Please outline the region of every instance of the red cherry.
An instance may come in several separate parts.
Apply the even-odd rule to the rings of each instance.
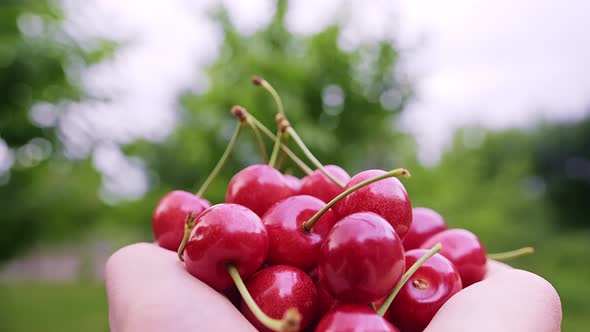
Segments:
[[[277,170],[267,165],[258,164],[252,165],[242,170],[233,176],[229,183],[226,195],[226,202],[240,204],[250,209],[260,217],[275,203],[293,194],[292,190],[282,174]]]
[[[424,330],[437,312],[447,300],[462,289],[462,283],[458,270],[450,261],[440,254],[435,254],[419,267],[401,289],[394,299],[386,315],[386,317],[405,332],[419,332]],[[415,249],[406,252],[406,266],[411,266],[429,251],[425,249]]]
[[[211,206],[210,202],[191,193],[185,191],[177,190],[169,193],[163,197],[155,208],[152,218],[152,228],[156,241],[160,247],[173,251],[177,250],[183,238],[185,221],[189,213],[193,212],[196,216],[206,209]]]
[[[337,307],[323,317],[314,331],[317,332],[399,332],[399,330],[389,323],[387,320],[380,316],[373,310],[366,305],[354,304],[345,304]]]
[[[478,237],[471,232],[464,229],[451,229],[440,232],[434,235],[425,241],[420,248],[428,249],[440,242],[442,245],[442,249],[439,253],[445,257],[453,263],[459,272],[464,288],[474,283],[482,280],[486,273],[487,269],[486,263],[487,259],[485,250]]]
[[[308,272],[308,274],[312,279],[317,286],[319,283],[319,272],[317,266],[316,267],[312,269],[312,270]]]
[[[306,176],[302,180],[302,185],[300,193],[306,195],[310,195],[318,198],[326,203],[330,201],[345,190],[331,180],[322,172],[319,169]],[[335,165],[327,165],[323,167],[336,179],[343,183],[346,183],[351,179],[348,173],[340,167]]]
[[[337,219],[331,210],[324,214],[310,232],[305,231],[300,225],[325,206],[324,202],[314,197],[305,195],[298,195],[289,197],[277,203],[266,212],[262,219],[267,229],[270,241],[267,262],[272,265],[284,264],[294,266],[307,272],[317,265],[317,257],[322,243]]]
[[[447,229],[446,223],[442,216],[432,209],[422,207],[412,208],[412,222],[410,228],[403,241],[404,250],[409,250],[419,248],[422,243],[431,236],[442,231]]]
[[[317,287],[318,291],[318,295],[319,309],[320,317],[322,317],[327,313],[339,305],[339,302],[324,288],[320,286]]]
[[[406,191],[403,185],[397,178],[393,177],[381,180],[359,189],[344,198],[334,206],[334,211],[340,216],[346,216],[353,213],[367,211],[377,213],[391,224],[400,238],[403,239],[408,231],[412,221],[412,209],[410,200]],[[366,170],[353,176],[344,189],[345,190],[361,182],[387,173],[381,170]]]
[[[405,267],[404,253],[401,241],[390,224],[377,214],[370,212],[362,212],[349,215],[336,223],[326,238],[321,248],[318,262],[320,285],[330,292],[337,300],[347,303],[358,303],[367,304],[380,298],[390,291],[401,278]]]
[[[264,225],[258,216],[247,208],[237,204],[229,204],[225,203],[215,205],[202,212],[197,219],[184,251],[184,259],[186,268],[191,274],[218,291],[224,290],[234,284],[228,272],[227,265],[232,264],[236,266],[241,278],[246,278],[257,270],[265,261],[268,251],[268,236]]]
[[[288,186],[289,186],[291,190],[293,195],[297,195],[300,194],[301,189],[302,185],[302,180],[294,176],[289,174],[285,174],[284,176]]]
[[[326,313],[334,308],[338,305],[338,301],[326,290],[320,286],[319,281],[319,272],[317,267],[312,269],[308,274],[311,278],[316,286],[318,291],[319,307],[320,317],[324,316]]]
[[[296,308],[301,316],[300,328],[303,329],[316,320],[318,313],[318,295],[316,287],[311,278],[304,272],[294,267],[285,265],[278,265],[266,268],[259,271],[249,278],[246,283],[247,288],[254,300],[265,314],[272,318],[281,319],[286,311],[291,308]],[[241,310],[245,317],[260,331],[272,331],[259,322],[248,307],[244,301],[242,301]]]

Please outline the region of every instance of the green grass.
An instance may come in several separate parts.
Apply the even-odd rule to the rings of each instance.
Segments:
[[[109,331],[108,324],[108,311],[104,286],[99,283],[62,283],[16,282],[7,283],[0,283],[0,331],[22,332],[26,331],[65,332],[73,331],[102,332]]]
[[[108,332],[108,311],[104,286],[97,282],[61,283],[39,282],[5,282],[0,284],[0,331],[22,332],[26,331],[63,332],[75,331],[98,332]],[[572,271],[563,266],[558,269],[549,266],[545,271],[536,264],[538,258],[546,262],[547,258],[539,255],[520,259],[523,264],[516,264],[542,274],[554,283],[561,295],[564,308],[563,331],[587,331],[590,320],[587,315],[589,307],[586,293],[582,291],[586,286],[587,280],[587,271],[578,266]]]

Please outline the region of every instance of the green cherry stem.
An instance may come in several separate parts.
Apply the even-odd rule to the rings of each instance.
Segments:
[[[430,249],[427,253],[414,263],[404,274],[401,279],[396,285],[393,290],[376,312],[382,317],[387,311],[393,301],[395,297],[404,285],[418,269],[421,266],[431,257],[433,256],[442,249],[442,245],[438,242],[434,247]]]
[[[190,236],[191,231],[195,224],[196,218],[196,216],[194,212],[190,212],[185,220],[184,227],[184,233],[182,241],[178,249],[177,254],[178,259],[182,262],[184,262],[183,253]]]
[[[272,86],[271,84],[261,77],[257,76],[253,76],[251,80],[254,85],[260,86],[264,88],[265,90],[269,92],[274,99],[277,106],[278,110],[277,110],[279,114],[285,114],[284,109],[282,101],[279,95],[276,91]]]
[[[235,265],[228,263],[227,268],[229,273],[244,301],[257,319],[266,327],[274,331],[280,331],[284,332],[291,331],[298,331],[301,319],[301,316],[295,308],[290,309],[285,312],[282,319],[280,320],[272,318],[265,314],[256,303],[250,294],[239,273]]]
[[[301,159],[297,157],[295,153],[284,144],[281,144],[281,148],[290,159],[307,175],[311,174],[314,171],[306,165]],[[250,114],[248,115],[254,124],[270,139],[275,140],[276,136],[265,126],[260,121]]]
[[[232,151],[235,146],[242,128],[245,122],[245,118],[242,112],[244,109],[238,106],[234,106],[231,111],[240,121],[237,125],[233,134],[224,152],[216,165],[199,189],[195,195],[201,197],[205,194],[209,187],[212,182],[226,163],[230,156]]]
[[[268,165],[274,168],[278,169],[277,165],[278,155],[279,157],[280,148],[282,144],[282,140],[284,136],[284,134],[279,130],[275,138],[275,141],[271,155]]]
[[[274,99],[277,109],[278,114],[284,114],[284,107],[282,101],[280,97],[276,91],[267,81],[262,78],[257,76],[252,76],[252,84],[263,87],[267,91],[269,92]],[[270,159],[268,164],[272,167],[276,167],[276,163],[280,151],[280,147],[282,140],[283,136],[282,132],[279,127],[276,135],[275,142]]]
[[[532,247],[524,247],[514,250],[505,252],[488,254],[487,257],[490,259],[502,261],[527,255],[532,254],[535,252],[534,248]]]
[[[247,117],[247,122],[248,126],[252,129],[256,142],[260,151],[261,157],[264,163],[268,163],[268,158],[265,145],[259,130],[255,123],[253,122],[251,117]]]
[[[279,125],[279,132],[277,136],[282,132],[286,136],[291,136],[295,142],[312,164],[332,181],[340,187],[344,187],[344,184],[337,179],[330,173],[326,170],[319,160],[312,153],[300,137],[288,122],[286,118],[283,105],[280,97],[272,85],[262,78],[258,76],[254,76],[252,79],[252,83],[263,88],[268,92],[269,92],[274,99],[278,109],[277,116],[277,122],[283,122],[287,125],[283,126]]]
[[[297,133],[293,128],[289,126],[286,131],[290,137],[292,137],[295,142],[312,164],[331,180],[333,182],[340,187],[343,188],[345,184],[344,184],[333,176],[330,172],[328,172],[318,159],[314,156]]]
[[[398,168],[390,171],[378,176],[368,179],[357,184],[351,187],[344,191],[329,202],[321,209],[309,219],[301,224],[304,231],[310,232],[312,228],[315,224],[322,216],[326,212],[334,205],[342,199],[357,190],[368,185],[381,180],[392,177],[399,177],[410,178],[410,172],[406,169],[402,168]]]

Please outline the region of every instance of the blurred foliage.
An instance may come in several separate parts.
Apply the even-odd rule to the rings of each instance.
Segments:
[[[109,331],[108,322],[108,313],[104,285],[97,283],[79,283],[18,282],[9,284],[0,283],[0,330],[13,332],[28,331],[62,332],[71,331],[104,332]]]
[[[53,2],[39,1],[10,1],[0,3],[0,137],[14,152],[15,163],[8,178],[5,174],[0,181],[8,183],[0,186],[0,206],[2,211],[0,239],[0,260],[10,257],[20,249],[26,248],[38,239],[67,239],[72,233],[87,228],[104,205],[96,199],[96,189],[100,183],[100,177],[90,166],[90,162],[67,160],[60,151],[59,132],[53,128],[39,126],[33,123],[31,109],[36,103],[59,103],[65,100],[74,100],[84,97],[76,84],[76,78],[71,77],[66,70],[68,62],[73,58],[84,61],[95,59],[94,51],[84,52],[68,39],[59,28],[61,14]],[[32,154],[31,148],[38,149],[41,145],[53,153],[41,158]]]
[[[152,173],[152,189],[143,200],[110,206],[96,199],[101,178],[89,160],[71,161],[60,150],[59,133],[52,128],[40,128],[31,123],[30,108],[40,101],[56,102],[84,97],[66,70],[69,57],[76,56],[91,64],[117,51],[111,42],[103,42],[98,50],[82,52],[75,44],[58,44],[49,36],[25,36],[18,25],[36,14],[48,27],[59,22],[60,13],[42,1],[13,1],[0,3],[0,136],[15,152],[35,138],[44,138],[52,144],[53,155],[35,165],[23,166],[17,161],[8,182],[0,186],[1,231],[0,236],[0,261],[39,241],[82,241],[81,232],[110,239],[115,238],[96,231],[96,225],[121,232],[137,231],[144,240],[151,240],[150,220],[153,207],[164,194],[173,189],[196,190],[213,167],[226,145],[235,123],[228,111],[233,104],[241,104],[272,129],[275,107],[269,94],[249,83],[251,74],[259,74],[273,84],[281,95],[291,122],[320,160],[341,165],[352,174],[366,168],[409,167],[413,176],[405,182],[415,206],[429,206],[442,213],[451,227],[465,227],[477,233],[491,253],[528,245],[537,247],[536,255],[515,260],[513,264],[544,276],[556,286],[564,304],[564,331],[585,331],[590,305],[587,295],[590,268],[583,258],[590,242],[587,201],[590,196],[590,119],[567,125],[548,124],[526,131],[487,132],[480,128],[465,128],[457,133],[455,141],[436,168],[424,168],[415,158],[415,145],[412,138],[397,131],[396,120],[411,92],[411,84],[399,71],[397,49],[390,41],[362,46],[352,52],[338,48],[339,30],[334,26],[308,38],[290,35],[283,25],[285,4],[281,2],[277,15],[271,25],[251,36],[241,36],[222,13],[217,15],[225,30],[225,43],[217,62],[208,69],[209,79],[207,93],[198,95],[187,93],[183,96],[180,126],[165,142],[157,144],[141,141],[125,146],[126,154],[143,158]],[[65,307],[86,308],[90,312],[105,303],[95,290],[87,291],[73,284],[69,290],[41,286],[22,293],[20,305],[5,311],[13,314],[39,300],[37,294],[71,294],[58,303]],[[206,196],[213,202],[223,201],[226,185],[234,172],[247,165],[261,161],[251,134],[245,130],[237,150]],[[302,175],[298,169],[287,162],[284,169]],[[104,317],[91,316],[96,318],[98,328],[104,326]],[[30,325],[18,325],[24,330],[36,330]],[[103,302],[92,303],[84,294]],[[54,321],[65,332],[65,323]]]

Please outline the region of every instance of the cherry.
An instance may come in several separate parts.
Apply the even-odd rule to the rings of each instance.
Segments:
[[[235,266],[240,276],[247,277],[256,271],[265,261],[268,251],[268,236],[265,226],[257,215],[247,208],[237,204],[222,203],[212,206],[200,214],[186,244],[183,256],[187,271],[216,290],[221,291],[231,286],[233,282],[226,265],[231,264]]]
[[[422,243],[431,236],[442,231],[448,229],[442,216],[432,209],[422,207],[412,208],[412,222],[410,228],[403,241],[404,250],[409,250],[419,248]]]
[[[457,269],[450,261],[440,254],[435,254],[427,260],[414,273],[401,289],[394,299],[393,302],[386,315],[388,319],[405,332],[423,331],[437,312],[448,299],[462,289],[462,285],[461,278]],[[411,266],[429,251],[425,249],[414,249],[406,252],[406,266]]]
[[[267,229],[270,241],[267,262],[272,265],[284,264],[294,266],[307,272],[317,265],[317,259],[321,244],[332,227],[338,220],[331,210],[327,211],[309,233],[301,227],[303,223],[325,206],[324,202],[314,197],[305,195],[298,195],[289,197],[275,204],[263,216],[262,220]]]
[[[302,185],[300,193],[306,195],[310,195],[318,198],[327,203],[345,190],[331,180],[318,169],[311,174],[306,176],[302,180]],[[325,170],[332,174],[333,177],[344,183],[346,183],[351,179],[348,173],[340,167],[335,165],[324,165]]]
[[[339,303],[329,292],[322,287],[318,285],[317,287],[318,291],[318,295],[319,309],[320,317],[322,317],[327,313],[336,307]]]
[[[322,318],[315,330],[317,332],[399,332],[399,330],[392,325],[385,319],[381,316],[377,315],[374,310],[365,305],[355,304],[345,304],[336,307]]]
[[[410,200],[404,187],[398,179],[392,177],[371,184],[352,193],[344,198],[334,206],[334,211],[340,216],[345,216],[357,212],[370,211],[378,214],[391,224],[400,238],[403,239],[408,231],[412,221],[412,209]],[[345,186],[345,190],[368,179],[385,174],[387,172],[380,170],[367,170],[354,175],[351,179]]]
[[[276,136],[275,145],[273,149],[273,155],[278,155],[278,151],[281,146],[281,141],[283,138],[292,137],[294,141],[308,159],[311,162],[328,178],[340,187],[344,186],[341,182],[325,169],[321,163],[307,147],[298,134],[290,124],[286,117],[281,99],[279,95],[269,82],[258,76],[253,76],[251,80],[254,85],[261,87],[269,93],[273,98],[277,107],[277,112],[275,120],[276,120],[278,128],[278,132]],[[272,156],[269,165],[274,166],[274,162]],[[286,149],[282,150],[287,153]]]
[[[152,218],[152,228],[156,241],[160,247],[170,250],[176,251],[181,243],[184,232],[184,223],[187,217],[191,212],[197,215],[212,205],[210,202],[191,193],[181,190],[177,190],[169,193],[162,198],[154,211]]]
[[[485,250],[478,237],[468,230],[462,229],[449,229],[436,234],[427,239],[420,247],[427,249],[437,243],[441,243],[443,247],[440,253],[454,264],[458,271],[462,279],[463,287],[466,287],[474,283],[482,280],[486,273],[487,269],[486,263],[487,259]]]
[[[318,293],[315,285],[310,277],[304,272],[294,267],[285,265],[276,265],[260,270],[249,278],[246,282],[246,286],[253,299],[258,305],[260,309],[270,317],[276,319],[281,319],[286,311],[291,308],[296,308],[301,315],[300,328],[304,329],[318,318]],[[244,301],[242,301],[241,310],[245,317],[260,331],[271,331],[257,319]]]
[[[324,316],[326,313],[334,308],[338,305],[338,301],[326,290],[319,284],[319,272],[317,267],[313,268],[308,274],[311,278],[316,286],[318,291],[319,307],[320,317]]]
[[[402,276],[405,266],[404,253],[401,241],[390,224],[377,214],[370,212],[362,212],[349,215],[336,223],[328,235],[320,250],[318,263],[320,282],[338,301],[367,304],[378,299],[390,291]]]
[[[302,184],[302,180],[294,176],[289,174],[285,174],[284,176],[286,181],[288,185],[291,189],[293,195],[297,195],[301,193]]]
[[[242,106],[233,106],[230,111],[239,121],[236,127],[233,135],[224,152],[214,168],[199,189],[195,195],[188,192],[179,190],[170,192],[160,200],[154,211],[152,218],[152,229],[157,243],[163,248],[175,251],[179,248],[183,239],[185,221],[188,217],[190,212],[197,215],[207,208],[211,206],[211,203],[202,197],[227,161],[232,151],[235,146],[243,126],[250,123],[247,112]]]
[[[260,217],[275,203],[285,198],[293,195],[293,191],[281,173],[277,170],[267,165],[261,164],[256,164],[248,167],[242,170],[233,176],[228,186],[226,194],[226,202],[240,204],[250,209]]]

